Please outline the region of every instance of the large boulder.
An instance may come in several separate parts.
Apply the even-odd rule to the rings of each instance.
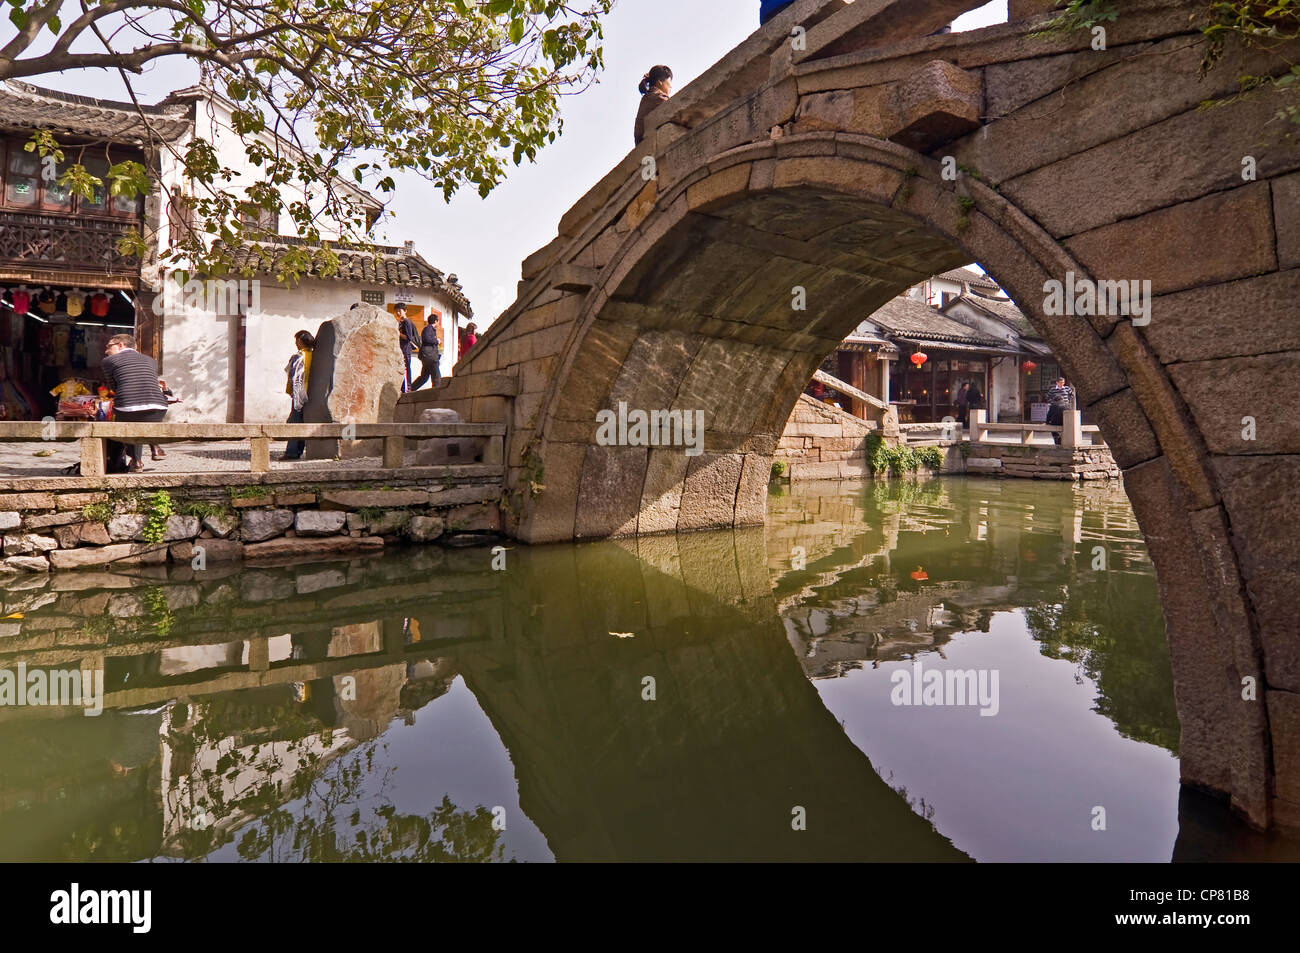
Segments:
[[[304,410],[304,421],[310,423],[372,423],[392,421],[404,378],[404,368],[395,318],[386,311],[372,305],[362,304],[325,322],[317,332],[308,387],[308,400]],[[353,440],[314,439],[307,441],[306,456],[310,459],[331,459],[335,457],[377,456],[383,452],[380,440]]]

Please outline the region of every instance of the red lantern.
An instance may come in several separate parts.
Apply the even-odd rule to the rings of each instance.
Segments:
[[[919,351],[911,355],[909,359],[918,369],[928,360],[928,356],[924,353]]]
[[[1027,360],[1023,362],[1022,366],[1026,373],[1030,374],[1038,367],[1037,363],[1031,360]]]

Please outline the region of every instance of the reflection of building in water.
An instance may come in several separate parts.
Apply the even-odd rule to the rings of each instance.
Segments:
[[[1137,524],[1120,487],[1081,487],[1048,506],[1040,496],[1011,484],[979,485],[930,480],[873,483],[865,493],[860,488],[818,487],[817,494],[771,501],[774,509],[797,508],[799,518],[779,519],[768,535],[769,566],[786,632],[806,674],[812,678],[838,677],[856,669],[939,650],[959,632],[987,632],[995,612],[1030,609],[1030,626],[1052,615],[1033,612],[1039,606],[1061,606],[1101,575],[1093,572],[1098,544],[1109,571],[1151,573]],[[1045,643],[1056,639],[1057,631],[1035,632]],[[801,572],[789,554],[799,551]]]

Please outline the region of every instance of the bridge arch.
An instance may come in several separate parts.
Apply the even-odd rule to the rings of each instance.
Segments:
[[[1138,373],[1157,377],[1146,385],[1174,394],[1173,385],[1132,328],[1115,328],[1107,342],[1084,317],[1052,318],[1042,312],[1044,282],[1068,273],[1091,278],[1090,271],[1003,195],[975,180],[944,181],[940,162],[898,145],[866,137],[823,132],[734,149],[673,186],[627,236],[586,297],[540,407],[536,453],[545,463],[545,487],[520,527],[523,538],[537,542],[761,524],[773,451],[796,401],[816,367],[862,319],[919,280],[976,260],[1007,290],[1051,346],[1112,448],[1156,562],[1169,630],[1181,649],[1175,653],[1185,776],[1219,790],[1261,799],[1265,767],[1263,707],[1234,704],[1242,676],[1261,675],[1253,654],[1237,654],[1236,633],[1206,623],[1247,609],[1230,591],[1215,606],[1213,586],[1188,561],[1189,552],[1206,547],[1236,573],[1226,522],[1219,513],[1198,514],[1197,538],[1186,532],[1194,491],[1179,483],[1171,457],[1194,463],[1205,453],[1203,439],[1185,414],[1152,423],[1130,381]],[[681,447],[599,446],[596,415],[622,402],[631,410],[703,410],[706,427],[703,453],[688,457]],[[794,310],[797,288],[803,289],[808,310]],[[1237,752],[1230,765],[1221,759],[1223,750]]]
[[[1200,110],[1202,100],[1234,91],[1237,73],[1221,68],[1202,80],[1190,0],[1143,0],[1117,22],[1101,57],[1082,38],[1034,39],[1032,19],[959,36],[904,36],[872,18],[951,13],[969,0],[859,4],[802,0],[792,8],[824,10],[805,55],[791,54],[775,21],[650,117],[651,135],[563,218],[558,239],[526,260],[519,296],[440,392],[402,398],[406,414],[426,401],[457,408],[473,420],[508,420],[512,532],[531,543],[761,522],[771,454],[794,401],[814,369],[852,327],[908,285],[955,265],[977,260],[1001,283],[1050,344],[1110,443],[1156,566],[1173,659],[1184,780],[1222,794],[1255,824],[1300,827],[1300,643],[1298,639],[1300,427],[1263,394],[1300,363],[1300,325],[1293,320],[1300,278],[1300,154],[1258,141],[1278,102],[1265,97],[1229,110]],[[1050,318],[1043,314],[1044,283],[1076,278],[1152,280],[1157,313],[1145,329],[1113,316]],[[623,403],[631,410],[705,410],[704,452],[600,444],[596,416]],[[1275,411],[1256,442],[1242,442],[1242,416]],[[1242,66],[1265,76],[1286,68],[1269,52]],[[944,156],[961,163],[956,182],[940,175]],[[1257,159],[1258,180],[1241,176],[1246,154]],[[807,312],[791,308],[796,286],[806,293]]]

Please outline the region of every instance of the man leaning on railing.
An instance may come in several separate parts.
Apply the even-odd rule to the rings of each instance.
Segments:
[[[1046,391],[1045,397],[1049,405],[1047,420],[1048,425],[1060,428],[1063,424],[1064,416],[1066,412],[1073,409],[1075,396],[1073,388],[1068,385],[1063,377],[1058,377],[1054,385]],[[1054,440],[1058,445],[1061,441],[1061,434],[1059,430],[1053,433]]]

